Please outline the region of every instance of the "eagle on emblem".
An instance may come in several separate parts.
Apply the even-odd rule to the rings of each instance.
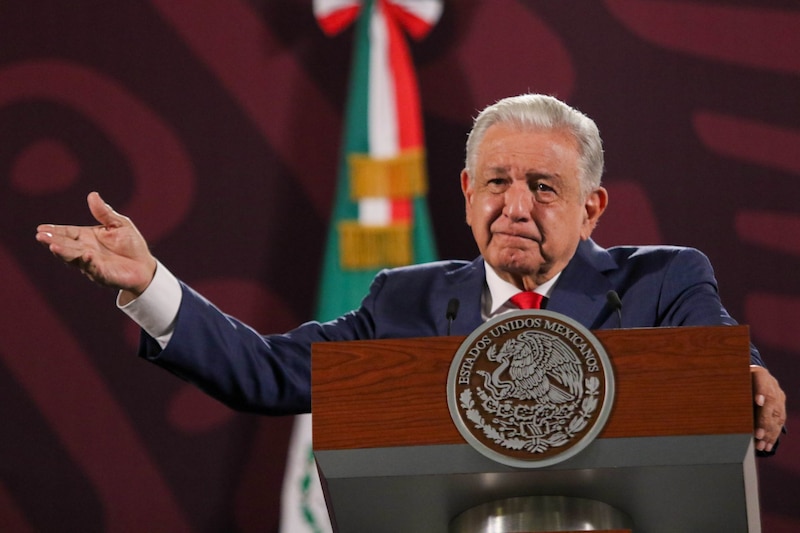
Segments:
[[[507,340],[498,352],[493,347],[487,353],[487,360],[500,364],[491,373],[478,369],[476,373],[483,376],[485,388],[497,399],[515,398],[521,400],[533,400],[539,402],[559,404],[572,401],[583,395],[583,375],[581,362],[577,355],[566,346],[564,342],[554,335],[539,331],[524,331],[514,339]],[[511,379],[503,379],[506,372]]]

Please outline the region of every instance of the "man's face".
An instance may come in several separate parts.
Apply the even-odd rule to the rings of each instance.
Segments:
[[[500,277],[522,288],[530,290],[550,279],[567,265],[581,240],[589,237],[607,203],[607,193],[602,187],[583,197],[579,175],[579,154],[576,138],[566,130],[523,130],[497,123],[488,129],[479,147],[474,177],[463,171],[461,177],[466,206],[466,218],[483,258],[496,270]]]

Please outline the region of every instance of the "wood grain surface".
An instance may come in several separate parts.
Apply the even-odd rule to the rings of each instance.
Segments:
[[[749,329],[745,326],[721,326],[715,327],[655,328],[594,331],[609,356],[615,377],[615,398],[611,415],[599,438],[725,434],[750,432],[753,426],[752,399],[749,369]],[[448,368],[464,337],[435,337],[317,344],[313,347],[312,398],[314,449],[320,450],[465,443],[450,417],[446,396]]]

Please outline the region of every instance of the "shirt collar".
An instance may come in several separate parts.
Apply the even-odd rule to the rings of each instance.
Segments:
[[[488,300],[484,302],[484,309],[490,317],[498,313],[507,303],[509,298],[522,291],[514,285],[503,280],[489,264],[484,261],[486,282],[488,289],[486,296]],[[543,284],[537,287],[534,292],[541,294],[544,298],[549,298],[555,284],[561,274],[560,272]]]

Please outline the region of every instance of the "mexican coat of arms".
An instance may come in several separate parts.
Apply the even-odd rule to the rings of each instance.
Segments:
[[[448,382],[448,401],[452,418],[465,440],[481,453],[501,463],[521,467],[539,467],[554,464],[575,455],[589,444],[605,424],[613,399],[613,374],[606,352],[593,334],[567,316],[543,310],[510,312],[487,322],[464,341],[451,364]]]

